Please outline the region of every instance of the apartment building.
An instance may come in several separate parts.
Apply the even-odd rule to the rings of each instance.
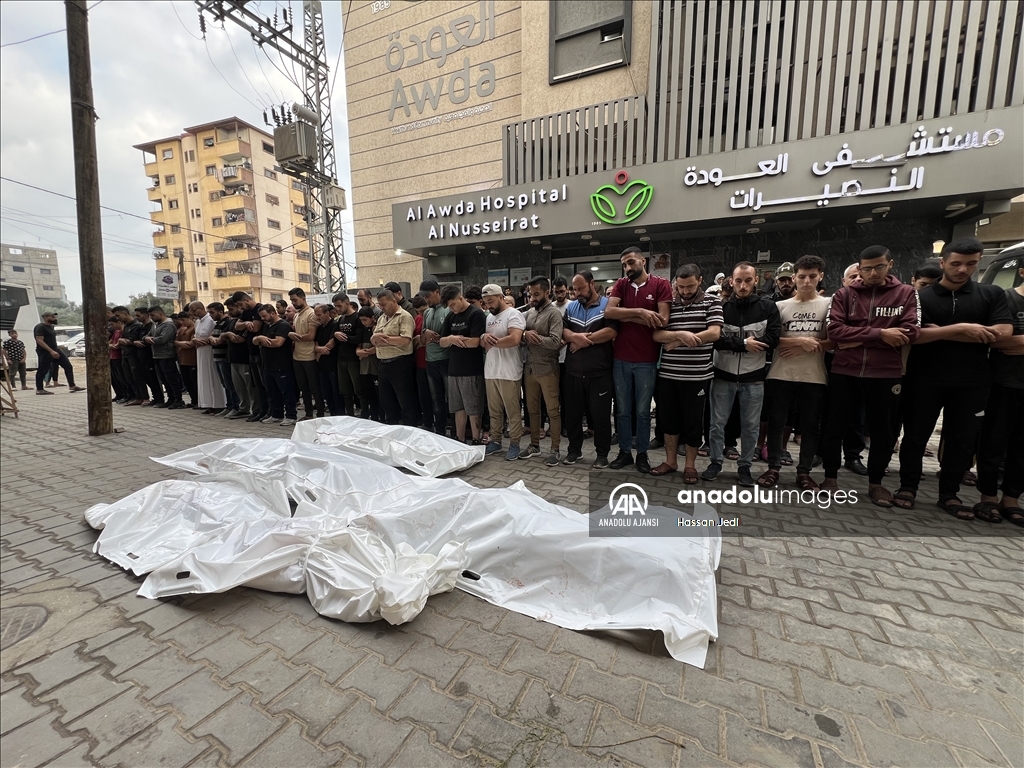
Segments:
[[[58,300],[67,301],[66,292],[61,280],[56,250],[34,246],[11,244],[1,244],[0,249],[0,271],[4,282],[32,287],[38,301]]]
[[[311,288],[311,251],[306,217],[306,188],[301,182],[276,170],[272,136],[235,116],[185,129],[180,135],[133,145],[143,152],[153,226],[153,256],[156,270],[166,270],[179,275],[179,301],[220,301],[241,289],[266,303],[286,296],[291,287]]]
[[[1024,191],[1024,3],[999,1],[803,0],[430,0],[412,3],[357,1],[343,6],[356,253],[361,284],[435,276],[441,281],[519,286],[528,274],[565,275],[586,268],[608,283],[621,274],[617,256],[626,245],[641,245],[659,274],[668,275],[683,262],[697,262],[709,277],[744,259],[758,264],[764,275],[805,253],[826,259],[828,288],[836,288],[844,267],[867,245],[888,245],[904,279],[944,241],[1006,227],[1000,217],[1015,223],[992,240],[1013,239],[1021,224],[1011,201]]]

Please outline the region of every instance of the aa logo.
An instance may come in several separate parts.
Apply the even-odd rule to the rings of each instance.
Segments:
[[[591,206],[594,213],[605,224],[626,224],[638,218],[648,207],[653,197],[653,187],[644,180],[636,180],[629,182],[628,172],[620,171],[614,177],[614,185],[603,185],[590,195]]]
[[[619,485],[612,490],[609,496],[609,507],[613,516],[620,513],[627,517],[638,513],[645,516],[648,505],[648,499],[646,493],[640,486],[630,483],[625,483]]]

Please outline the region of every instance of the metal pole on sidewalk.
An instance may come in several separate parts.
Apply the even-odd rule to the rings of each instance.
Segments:
[[[96,115],[93,104],[87,6],[85,0],[65,0],[76,193],[79,250],[86,346],[86,363],[89,433],[93,436],[109,434],[113,432],[105,285],[95,128]]]

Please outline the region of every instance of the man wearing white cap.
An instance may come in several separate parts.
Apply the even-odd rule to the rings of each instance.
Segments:
[[[485,348],[484,373],[487,403],[491,424],[491,440],[486,449],[486,455],[492,455],[502,452],[501,439],[504,417],[507,412],[510,446],[505,458],[510,461],[518,459],[520,454],[520,441],[523,431],[520,401],[520,391],[523,372],[523,364],[520,346],[526,326],[524,314],[506,304],[500,286],[489,283],[482,288],[482,301],[488,312],[486,320],[486,331],[481,338],[481,345]]]

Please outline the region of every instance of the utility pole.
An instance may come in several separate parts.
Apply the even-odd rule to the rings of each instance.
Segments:
[[[107,315],[95,129],[96,116],[93,103],[87,0],[65,0],[75,176],[80,267],[83,296],[83,322],[85,326],[89,436],[107,435],[113,432],[108,339],[106,328]]]

